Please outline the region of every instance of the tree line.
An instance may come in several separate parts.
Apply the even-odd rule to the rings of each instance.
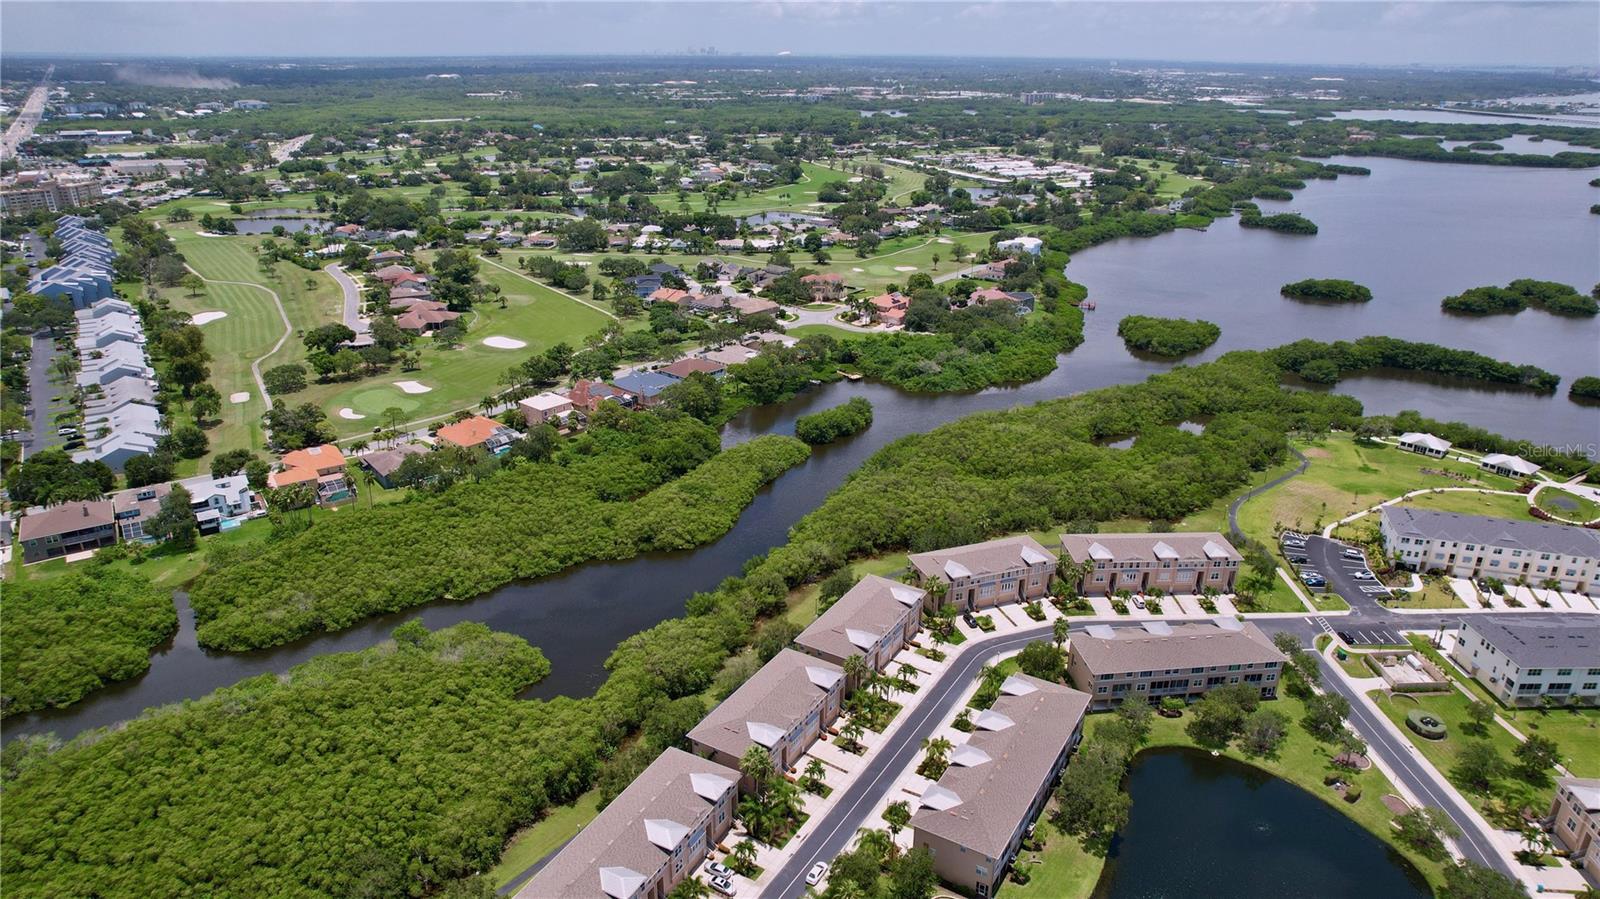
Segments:
[[[1265,352],[1283,369],[1313,383],[1335,384],[1345,375],[1380,368],[1427,372],[1464,380],[1509,384],[1541,393],[1553,393],[1561,380],[1559,376],[1533,365],[1518,365],[1497,360],[1476,352],[1382,336],[1370,336],[1351,341],[1320,342],[1306,338]]]
[[[816,445],[830,443],[840,438],[853,435],[869,427],[873,419],[873,410],[870,401],[863,397],[854,397],[845,403],[827,410],[798,418],[795,425],[795,436],[809,445]]]
[[[1595,296],[1582,294],[1573,286],[1558,282],[1529,279],[1517,279],[1502,287],[1490,285],[1470,288],[1459,294],[1446,297],[1441,302],[1441,308],[1447,312],[1469,315],[1514,314],[1530,307],[1565,316],[1593,316],[1600,313],[1600,301]]]

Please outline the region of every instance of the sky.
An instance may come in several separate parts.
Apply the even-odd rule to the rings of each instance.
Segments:
[[[1374,64],[1600,66],[1600,2],[1534,2],[1527,0],[1459,0],[1395,3],[1354,0],[1267,2],[1128,0],[1124,2],[1029,2],[1022,0],[729,0],[721,3],[660,0],[538,2],[462,2],[200,0],[196,2],[4,0],[0,52],[154,56],[234,56],[275,57],[405,55],[679,54],[714,47],[721,54],[824,56],[910,55]]]

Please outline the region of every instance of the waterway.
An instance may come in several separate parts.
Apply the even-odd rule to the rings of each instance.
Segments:
[[[1424,899],[1432,895],[1424,878],[1407,860],[1345,816],[1294,785],[1236,761],[1193,750],[1167,749],[1143,752],[1131,766],[1126,789],[1133,801],[1129,823],[1114,841],[1093,899],[1191,899],[1289,897],[1300,899]],[[1362,802],[1378,802],[1380,797],[1368,796]]]
[[[396,625],[415,616],[434,629],[470,619],[526,638],[549,656],[554,671],[529,696],[586,695],[604,679],[603,661],[621,639],[681,612],[688,597],[738,573],[746,559],[784,543],[787,531],[876,450],[893,440],[971,414],[1145,379],[1175,363],[1133,357],[1114,334],[1117,318],[1132,313],[1209,318],[1224,329],[1219,345],[1185,362],[1212,358],[1229,349],[1270,347],[1303,337],[1326,339],[1385,334],[1480,350],[1496,357],[1538,364],[1570,378],[1600,372],[1600,322],[1559,319],[1531,309],[1513,317],[1461,321],[1439,313],[1439,298],[1469,286],[1526,277],[1559,279],[1586,288],[1600,280],[1600,217],[1587,214],[1594,171],[1535,170],[1361,159],[1374,175],[1314,183],[1282,207],[1302,210],[1323,228],[1309,239],[1240,228],[1235,220],[1220,220],[1206,232],[1183,231],[1146,240],[1118,241],[1077,254],[1067,274],[1089,286],[1100,310],[1088,314],[1086,344],[1064,357],[1055,373],[1030,384],[963,394],[910,394],[880,384],[842,382],[818,387],[783,405],[746,410],[724,429],[725,446],[765,433],[792,433],[795,418],[862,394],[875,404],[875,424],[864,433],[817,451],[758,495],[726,536],[697,550],[585,565],[551,577],[512,584],[467,602],[440,602],[258,653],[208,653],[195,645],[191,614],[180,604],[180,633],[153,656],[150,671],[66,709],[19,716],[4,723],[4,737],[52,731],[63,737],[128,718],[148,707],[191,699],[249,676],[279,672],[322,653],[363,649],[384,639]],[[1593,448],[1600,443],[1600,411],[1521,391],[1464,388],[1426,377],[1366,375],[1338,385],[1376,414],[1411,409],[1549,443]],[[1315,306],[1281,299],[1276,290],[1285,282],[1310,277],[1349,277],[1372,286],[1376,299],[1358,307]]]

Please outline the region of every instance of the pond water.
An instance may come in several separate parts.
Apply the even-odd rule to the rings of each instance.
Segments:
[[[254,653],[210,653],[196,647],[189,610],[180,604],[181,632],[153,657],[150,672],[63,710],[18,716],[5,722],[4,737],[51,731],[64,736],[131,717],[147,707],[198,697],[248,676],[278,672],[323,653],[363,649],[383,640],[396,625],[415,617],[434,629],[470,619],[524,637],[550,657],[552,674],[528,695],[585,695],[604,680],[604,659],[622,639],[681,612],[687,598],[739,572],[746,559],[783,543],[788,530],[874,452],[891,441],[967,415],[1141,380],[1176,363],[1134,357],[1115,334],[1116,320],[1129,313],[1209,318],[1223,326],[1218,345],[1184,362],[1207,360],[1231,349],[1271,347],[1303,337],[1329,339],[1386,334],[1474,349],[1499,358],[1537,364],[1570,378],[1600,372],[1600,322],[1560,319],[1532,309],[1514,317],[1465,320],[1440,314],[1439,298],[1470,286],[1531,276],[1566,281],[1586,289],[1600,279],[1600,217],[1587,214],[1593,171],[1511,169],[1358,158],[1374,175],[1313,183],[1282,207],[1300,209],[1323,228],[1309,239],[1240,228],[1235,220],[1221,220],[1205,232],[1187,230],[1146,240],[1118,241],[1077,254],[1067,275],[1088,285],[1100,309],[1088,314],[1085,344],[1063,358],[1055,373],[1029,384],[962,394],[913,394],[869,382],[824,384],[781,406],[746,409],[723,430],[726,446],[766,433],[792,433],[795,418],[863,395],[875,405],[874,425],[855,437],[821,448],[758,495],[727,536],[697,550],[585,565],[555,576],[513,584],[468,601],[439,603],[367,620],[348,630]],[[1600,442],[1600,409],[1573,405],[1561,394],[1544,398],[1517,390],[1462,387],[1430,376],[1373,372],[1338,384],[1376,414],[1415,409],[1436,417],[1469,421],[1509,435],[1590,449]],[[1279,298],[1281,284],[1307,277],[1348,277],[1371,286],[1376,299],[1358,308],[1313,306]]]
[[[253,235],[274,233],[274,228],[281,227],[288,231],[317,231],[326,228],[329,223],[325,220],[305,217],[271,216],[263,216],[259,213],[249,217],[233,219],[239,234]]]
[[[1114,841],[1093,899],[1243,899],[1425,899],[1432,895],[1423,876],[1403,857],[1342,814],[1296,786],[1241,763],[1194,750],[1166,749],[1142,752],[1131,766],[1126,788],[1133,801],[1129,823]],[[1378,802],[1373,795],[1360,801]]]

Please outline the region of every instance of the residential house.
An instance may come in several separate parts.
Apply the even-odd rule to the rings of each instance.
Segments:
[[[395,488],[394,476],[405,459],[414,455],[424,455],[431,449],[423,444],[407,443],[388,448],[370,451],[358,457],[357,460],[361,467],[372,474],[373,478],[385,489]]]
[[[1574,866],[1582,868],[1591,884],[1600,885],[1600,779],[1591,778],[1559,777],[1556,782],[1557,787],[1548,817],[1550,829],[1560,847],[1566,849]]]
[[[258,511],[260,507],[244,475],[234,475],[218,478],[205,475],[177,481],[190,493],[190,506],[201,534],[215,534]],[[159,511],[161,503],[171,491],[174,481],[125,489],[111,495],[118,537],[123,542],[153,542],[155,538],[146,531],[150,521]]]
[[[1518,456],[1499,453],[1491,453],[1484,456],[1479,464],[1482,469],[1513,479],[1524,479],[1531,478],[1541,470],[1541,466],[1532,463]]]
[[[1019,236],[1014,238],[996,242],[995,247],[999,251],[1007,253],[1026,253],[1038,256],[1042,252],[1043,241],[1039,238],[1031,236]]]
[[[1405,567],[1419,571],[1442,571],[1453,577],[1492,577],[1508,583],[1522,583],[1532,586],[1552,585],[1561,591],[1600,594],[1600,532],[1586,528],[1536,521],[1505,519],[1430,510],[1409,506],[1385,506],[1380,512],[1380,534],[1387,552]]]
[[[1450,648],[1450,659],[1507,705],[1532,705],[1544,702],[1544,696],[1563,704],[1593,703],[1600,698],[1600,625],[1535,622],[1509,623],[1486,617],[1462,620],[1455,644]]]
[[[718,379],[722,378],[726,371],[726,366],[716,361],[701,357],[688,357],[678,360],[659,369],[660,373],[681,380],[696,372],[707,374]]]
[[[566,395],[575,409],[591,414],[598,410],[601,403],[611,401],[625,407],[632,407],[637,399],[626,391],[605,382],[587,379],[578,379]]]
[[[18,523],[18,540],[22,547],[22,557],[26,564],[109,546],[117,542],[113,503],[108,500],[76,501],[41,509],[31,509]]]
[[[367,260],[368,264],[375,266],[381,269],[392,265],[398,268],[403,267],[408,255],[397,250],[382,250],[369,253]]]
[[[687,733],[694,752],[738,771],[745,750],[758,745],[768,752],[776,770],[783,773],[796,766],[806,751],[838,717],[844,696],[844,676],[839,666],[785,647]]]
[[[667,748],[518,891],[513,899],[663,899],[702,862],[731,829],[736,811],[739,772],[675,748]]]
[[[949,753],[949,765],[937,782],[923,789],[911,822],[913,847],[929,851],[938,878],[968,896],[994,896],[1029,828],[1048,802],[1055,783],[1082,734],[1082,725],[1090,697],[1079,690],[1016,673],[1002,682],[1000,694],[992,706],[972,717],[976,730]]]
[[[411,304],[405,312],[395,317],[394,321],[397,328],[403,331],[416,334],[430,334],[456,321],[461,317],[460,313],[449,310],[444,304],[434,301],[419,301]]]
[[[522,434],[496,420],[479,415],[474,415],[460,421],[440,426],[435,433],[439,441],[465,448],[481,447],[496,456],[507,451],[512,443],[521,438]]]
[[[734,344],[703,353],[703,358],[725,366],[737,365],[746,363],[759,356],[759,351],[739,344]]]
[[[642,299],[648,298],[663,287],[663,282],[661,276],[652,274],[633,276],[622,279],[632,289],[636,296]]]
[[[517,403],[526,423],[531,427],[551,420],[564,418],[574,411],[574,404],[570,398],[561,394],[552,392],[544,392],[521,400]]]
[[[1006,276],[1006,260],[1000,260],[973,267],[967,274],[967,277],[981,280],[1002,281]]]
[[[889,326],[898,326],[903,325],[906,313],[909,307],[910,298],[898,292],[892,292],[871,297],[868,301],[871,308],[871,315],[873,320]]]
[[[345,458],[336,445],[325,444],[292,451],[284,455],[279,461],[280,469],[268,474],[268,487],[279,489],[298,484],[305,484],[313,487],[316,504],[330,504],[354,497],[355,491],[348,478]]]
[[[661,392],[672,385],[678,383],[678,379],[658,372],[636,371],[616,378],[611,382],[619,389],[634,396],[638,405],[642,407],[650,407],[659,403]]]
[[[1243,557],[1225,537],[1215,532],[1066,534],[1060,537],[1063,556],[1075,564],[1085,567],[1085,573],[1076,585],[1079,595],[1102,596],[1125,590],[1135,593],[1148,593],[1158,589],[1165,593],[1197,594],[1209,587],[1219,592],[1231,592]]]
[[[739,296],[730,301],[728,305],[735,311],[742,315],[776,314],[781,307],[777,302],[761,298],[746,296]]]
[[[929,609],[928,591],[880,576],[869,574],[862,578],[795,638],[794,644],[802,652],[842,666],[851,655],[860,656],[872,671],[882,671],[902,648],[910,642],[920,627],[922,614]]]
[[[1453,444],[1451,442],[1428,433],[1416,432],[1407,432],[1399,437],[1398,444],[1401,449],[1437,458],[1444,458]]]
[[[940,602],[953,604],[966,612],[1014,601],[1031,601],[1045,596],[1058,559],[1030,536],[1018,536],[933,551],[913,554],[908,558],[921,586],[929,587],[939,582],[946,586]]]
[[[392,286],[402,280],[412,279],[416,274],[412,269],[406,266],[397,264],[387,264],[369,273],[376,279]]]
[[[1280,671],[1287,658],[1255,624],[1222,615],[1208,622],[1174,624],[1153,619],[1133,628],[1096,625],[1074,631],[1070,639],[1069,673],[1074,684],[1092,694],[1095,709],[1113,707],[1129,694],[1142,693],[1154,704],[1167,697],[1193,699],[1216,687],[1241,683],[1259,688],[1262,698],[1275,698]]]
[[[727,300],[720,293],[706,292],[692,292],[679,304],[697,312],[714,313],[727,309],[729,305]]]
[[[835,273],[814,273],[803,276],[801,280],[809,289],[814,300],[821,302],[835,302],[843,297],[846,286],[842,275]]]

